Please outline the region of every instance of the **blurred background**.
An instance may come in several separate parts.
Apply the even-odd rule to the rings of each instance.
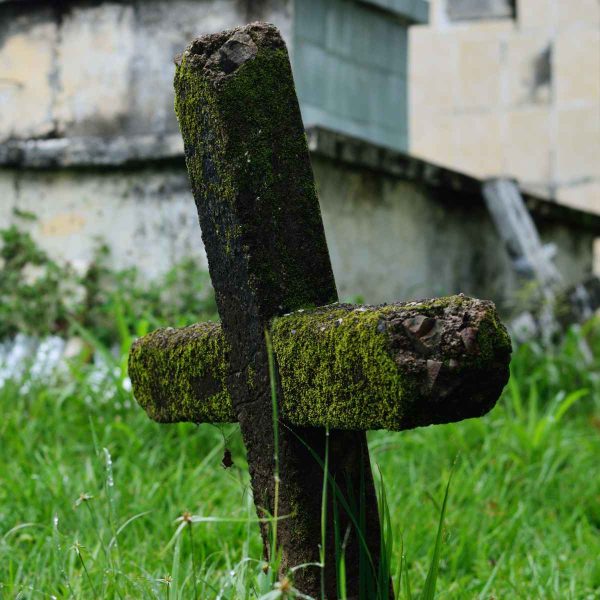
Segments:
[[[568,287],[592,274],[594,241],[600,233],[600,19],[598,0],[293,0],[159,0],[135,1],[64,0],[53,2],[6,0],[0,2],[0,228],[18,223],[52,257],[84,269],[93,261],[99,239],[106,242],[114,268],[136,267],[143,277],[155,278],[190,256],[205,265],[195,210],[188,187],[179,132],[173,110],[173,58],[195,36],[259,19],[276,23],[288,43],[311,152],[336,276],[342,297],[360,296],[371,302],[461,291],[508,302],[521,285],[495,224],[490,219],[480,188],[485,177],[500,176],[518,180],[523,200]],[[20,213],[36,217],[25,222]]]

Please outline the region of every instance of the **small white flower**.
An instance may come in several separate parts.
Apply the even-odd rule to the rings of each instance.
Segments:
[[[82,277],[86,275],[90,267],[90,261],[83,259],[74,259],[69,263],[75,274]]]
[[[87,502],[93,499],[93,497],[90,493],[82,492],[76,500],[74,504],[74,508],[76,508],[82,504]]]
[[[46,267],[43,265],[35,265],[31,263],[27,263],[21,271],[21,274],[25,283],[28,285],[33,285],[41,278],[46,274]]]
[[[70,338],[67,342],[64,351],[64,358],[68,359],[76,357],[80,355],[84,349],[85,346],[82,338],[76,336]]]
[[[70,282],[61,286],[61,294],[65,305],[67,309],[72,310],[83,303],[87,293],[86,288],[82,285],[74,284]]]
[[[131,381],[129,377],[125,377],[122,382],[122,387],[124,391],[129,392],[132,390],[132,386]]]

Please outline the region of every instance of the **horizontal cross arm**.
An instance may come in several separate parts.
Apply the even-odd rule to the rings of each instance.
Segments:
[[[500,321],[493,303],[460,296],[372,307],[341,304],[301,311],[276,319],[270,327],[283,395],[279,400],[282,419],[295,425],[361,430],[380,429],[399,430],[481,416],[493,407],[507,381],[511,346],[510,338]],[[226,344],[218,324],[204,323],[181,329],[160,329],[138,340],[130,353],[129,371],[135,396],[151,418],[161,422],[232,422],[237,421],[225,383],[229,367]]]

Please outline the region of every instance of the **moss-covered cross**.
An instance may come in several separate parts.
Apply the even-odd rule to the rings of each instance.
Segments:
[[[346,590],[349,597],[373,597],[380,552],[379,518],[365,432],[372,429],[398,430],[480,416],[492,408],[507,380],[511,343],[492,303],[459,296],[375,307],[339,304],[287,52],[278,31],[271,25],[258,23],[194,40],[179,59],[175,78],[176,110],[185,144],[185,154],[222,324],[204,323],[181,329],[160,329],[135,342],[130,355],[129,370],[135,395],[150,417],[160,422],[239,422],[247,453],[255,503],[260,517],[273,513],[275,502],[274,466],[277,454],[279,467],[278,502],[280,521],[276,532],[282,572],[299,565],[309,565],[295,570],[295,586],[307,595],[337,597],[336,534],[345,537]],[[279,444],[275,447],[265,331],[270,331],[275,365],[279,420]],[[324,448],[328,448],[329,475],[336,492],[329,494],[324,537],[321,518]],[[267,559],[273,550],[267,523],[260,524]],[[331,497],[345,497],[337,506],[335,527]]]

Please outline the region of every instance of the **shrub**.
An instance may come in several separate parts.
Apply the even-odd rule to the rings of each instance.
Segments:
[[[122,338],[125,329],[131,333],[138,331],[140,327],[183,326],[200,320],[217,319],[216,307],[208,273],[192,259],[182,261],[157,280],[145,281],[135,267],[117,271],[110,266],[110,251],[106,245],[99,245],[89,266],[82,274],[70,264],[60,264],[49,257],[35,242],[30,235],[14,225],[0,230],[0,339],[14,336],[19,332],[37,336],[53,335],[70,336],[76,323],[83,326],[102,342],[109,345]]]

